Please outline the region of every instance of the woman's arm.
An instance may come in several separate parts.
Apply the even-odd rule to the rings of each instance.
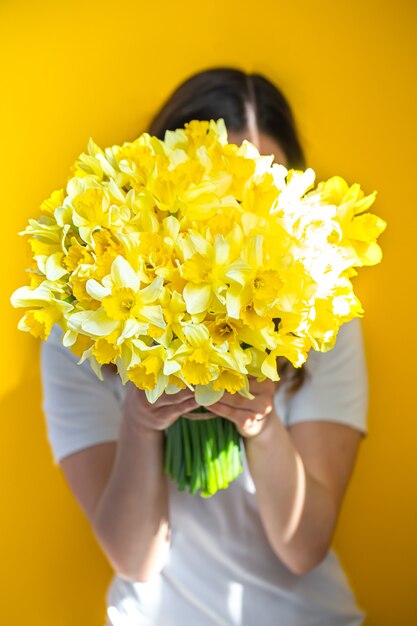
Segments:
[[[324,558],[330,547],[343,497],[353,468],[361,436],[360,432],[352,427],[336,423],[315,421],[295,424],[287,430],[275,412],[273,398],[275,388],[269,380],[262,383],[251,382],[251,389],[255,396],[254,401],[226,394],[222,400],[209,408],[212,412],[233,420],[244,437],[248,463],[255,485],[260,514],[267,537],[273,550],[292,572],[299,574],[306,573],[317,565]]]
[[[197,406],[191,392],[186,390],[173,396],[163,396],[153,405],[149,405],[144,394],[130,383],[126,395],[118,442],[94,445],[65,457],[61,460],[61,466],[68,482],[89,520],[99,543],[116,572],[123,578],[136,581],[145,581],[162,568],[169,548],[169,528],[167,479],[163,472],[164,436],[163,430],[179,416],[192,410]]]
[[[349,426],[336,423],[318,421],[295,424],[288,431],[274,412],[269,419],[266,427],[258,436],[246,440],[246,451],[251,473],[256,486],[258,503],[265,530],[273,549],[294,573],[303,574],[315,567],[323,560],[330,548],[344,494],[352,472],[361,436],[360,432]]]
[[[167,479],[163,472],[163,432],[142,429],[140,425],[124,416],[122,422],[112,471],[92,513],[91,523],[97,539],[118,575],[131,580],[143,581],[162,568],[169,545],[169,525]]]

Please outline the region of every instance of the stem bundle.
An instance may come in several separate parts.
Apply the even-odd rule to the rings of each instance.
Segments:
[[[193,494],[199,491],[202,497],[209,497],[213,495],[220,489],[226,488],[242,472],[242,463],[240,443],[241,437],[232,421],[220,417],[194,420],[183,415],[165,431],[166,439],[164,470],[178,485],[179,490],[183,492],[186,488]],[[201,408],[199,412],[206,413],[205,409]]]

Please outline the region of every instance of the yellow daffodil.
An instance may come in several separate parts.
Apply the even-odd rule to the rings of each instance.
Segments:
[[[41,212],[46,214],[53,215],[56,208],[57,208],[63,205],[65,195],[63,189],[59,189],[52,192],[51,196],[46,200],[42,202],[40,208]]]
[[[232,370],[224,369],[220,369],[218,376],[212,383],[213,389],[216,391],[226,391],[233,394],[243,389],[245,385],[246,378],[241,374]]]
[[[267,261],[263,251],[264,238],[259,234],[248,239],[243,246],[242,257],[239,261],[231,264],[227,269],[226,276],[231,283],[226,295],[227,310],[230,317],[240,318],[242,310],[251,307],[259,317],[265,316],[274,305],[280,294],[283,284],[279,272],[275,269],[266,265]]]
[[[105,336],[110,328],[112,333],[116,328],[120,329],[118,344],[125,338],[144,333],[150,324],[162,328],[166,327],[160,304],[156,304],[161,293],[163,281],[159,276],[148,286],[141,288],[140,281],[136,273],[126,260],[120,254],[112,264],[110,274],[104,277],[102,283],[90,278],[86,283],[86,291],[94,299],[102,303],[100,308],[93,312],[79,313],[82,329],[91,334],[99,336]],[[103,324],[106,328],[103,333]]]
[[[94,261],[92,254],[74,238],[72,238],[71,244],[66,255],[63,259],[63,264],[68,271],[73,272],[79,265],[84,264],[92,264]]]
[[[166,390],[169,394],[188,384],[205,405],[226,391],[248,394],[248,375],[277,380],[277,358],[285,358],[298,367],[306,360],[309,349],[331,350],[341,324],[364,313],[350,281],[359,266],[379,263],[382,254],[377,240],[387,224],[382,219],[368,212],[377,192],[365,196],[357,182],[350,186],[338,175],[313,187],[316,175],[312,169],[295,170],[273,163],[272,155],[260,155],[256,147],[246,140],[239,146],[228,143],[225,122],[192,120],[181,129],[166,132],[163,141],[144,133],[132,142],[102,149],[90,138],[87,151],[77,159],[65,189],[56,190],[42,203],[40,218],[30,220],[22,234],[28,235],[34,261],[28,271],[31,286],[18,289],[11,298],[13,305],[28,308],[18,327],[45,340],[55,323],[64,328],[63,343],[83,360],[88,359],[99,376],[101,364],[115,363],[124,382],[131,380],[154,399]]]
[[[20,330],[28,331],[36,337],[46,340],[51,330],[52,326],[73,309],[72,305],[64,300],[57,299],[54,295],[51,289],[51,284],[45,280],[38,286],[34,288],[26,287],[21,287],[14,292],[11,297],[11,303],[16,307],[29,307],[28,311],[19,322],[18,326]]]
[[[54,324],[62,317],[62,312],[56,307],[52,305],[39,309],[35,309],[27,311],[23,319],[19,324],[18,329],[29,330],[33,336],[46,340],[47,339]]]
[[[66,337],[63,341],[63,345],[71,349],[72,352],[77,356],[81,358],[83,354],[91,348],[94,343],[93,339],[85,335],[81,334],[71,333],[71,331],[68,331],[65,333]],[[73,340],[73,343],[70,342]]]
[[[121,355],[122,349],[120,345],[116,345],[116,342],[119,336],[117,330],[105,337],[100,337],[95,340],[93,349],[92,350],[92,354],[99,363],[102,364],[115,363],[117,358]]]

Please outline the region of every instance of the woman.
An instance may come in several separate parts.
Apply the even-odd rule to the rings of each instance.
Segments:
[[[341,327],[335,347],[327,353],[312,353],[302,371],[283,366],[279,389],[270,381],[250,383],[255,400],[227,394],[209,410],[234,422],[243,436],[244,472],[228,488],[207,499],[181,492],[163,473],[164,429],[198,405],[187,389],[174,396],[163,396],[153,405],[149,405],[143,392],[130,383],[125,386],[109,367],[103,368],[104,382],[98,380],[87,362],[77,366],[78,358],[60,344],[61,329],[56,326],[42,348],[43,403],[52,451],[116,574],[107,593],[108,625],[207,626],[218,625],[261,626],[355,626],[362,623],[364,614],[356,604],[347,579],[330,545],[362,437],[366,435],[367,381],[360,323],[357,319]],[[300,168],[306,166],[287,99],[264,77],[222,67],[199,73],[182,84],[152,121],[149,132],[163,138],[165,130],[179,128],[192,119],[225,119],[230,142],[239,143],[246,137],[264,154],[271,154],[287,167]]]

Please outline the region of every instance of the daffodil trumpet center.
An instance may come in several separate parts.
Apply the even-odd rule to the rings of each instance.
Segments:
[[[140,309],[140,301],[133,289],[128,287],[117,287],[119,288],[114,288],[111,294],[103,298],[102,303],[104,309],[109,318],[113,320],[126,320],[132,317],[135,317],[135,313]]]

